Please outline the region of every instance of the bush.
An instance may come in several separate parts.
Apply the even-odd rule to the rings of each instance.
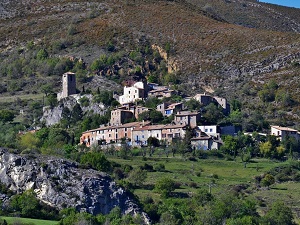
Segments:
[[[149,164],[146,163],[142,166],[139,167],[143,170],[145,170],[151,172],[155,171],[153,170],[153,166]]]
[[[161,163],[160,163],[156,165],[155,165],[154,169],[159,172],[164,172],[165,170],[165,165]]]
[[[176,190],[175,181],[169,178],[163,178],[159,180],[158,180],[155,185],[155,190],[159,193],[160,193],[162,197],[166,197],[166,198],[170,196],[172,191]]]

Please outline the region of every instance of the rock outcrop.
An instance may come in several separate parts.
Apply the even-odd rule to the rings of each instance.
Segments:
[[[81,106],[82,112],[84,113],[88,112],[92,112],[95,114],[104,115],[106,112],[106,107],[101,103],[93,103],[92,96],[93,95],[82,95],[76,94],[78,95],[71,95],[66,98],[61,99],[59,102],[58,106],[51,108],[48,106],[43,108],[43,115],[41,119],[40,120],[46,124],[48,126],[50,126],[59,123],[60,121],[63,117],[63,115],[62,115],[64,107],[67,107],[71,112],[77,103],[80,104],[80,98],[84,97],[88,99],[90,103],[88,106]]]
[[[116,184],[107,174],[90,169],[81,169],[77,163],[66,160],[53,157],[37,155],[36,156],[20,155],[9,153],[6,149],[0,148],[0,178],[2,183],[6,185],[9,189],[18,193],[31,189],[35,192],[38,199],[47,204],[60,210],[67,207],[73,207],[82,212],[87,212],[95,215],[100,213],[105,214],[109,213],[114,207],[118,206],[124,214],[129,214],[134,215],[139,214],[144,218],[145,224],[150,224],[149,220],[146,214],[142,212],[138,205],[133,201],[128,193],[122,188],[117,186]]]

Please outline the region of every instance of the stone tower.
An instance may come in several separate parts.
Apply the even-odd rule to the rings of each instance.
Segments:
[[[64,73],[62,77],[62,92],[58,94],[57,98],[59,99],[57,100],[68,97],[70,95],[76,94],[76,80],[75,73],[69,72],[65,73]]]

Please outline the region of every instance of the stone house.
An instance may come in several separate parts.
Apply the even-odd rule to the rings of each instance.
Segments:
[[[146,87],[144,82],[137,82],[130,87],[125,86],[123,90],[123,95],[119,96],[119,100],[120,104],[125,105],[123,104],[133,103],[137,101],[138,100],[143,100],[146,96]]]
[[[291,128],[278,126],[271,126],[271,135],[273,135],[277,137],[280,141],[284,140],[287,137],[294,137],[298,142],[300,139],[300,133],[296,130]]]
[[[186,131],[187,126],[184,124],[170,124],[172,125],[167,125],[163,127],[162,132],[162,139],[168,141],[166,142],[170,144],[174,139],[181,139],[185,137]]]
[[[230,106],[225,98],[220,97],[216,96],[212,96],[205,93],[203,94],[196,94],[193,98],[198,101],[204,106],[206,106],[210,104],[211,103],[216,103],[222,107],[225,114],[229,114],[230,112]]]
[[[110,125],[118,125],[123,124],[127,121],[133,118],[134,116],[133,112],[129,110],[121,109],[120,110],[119,108],[112,111],[111,110],[111,114]]]
[[[151,97],[155,97],[159,99],[172,97],[175,93],[176,95],[176,91],[172,90],[167,87],[161,86],[163,87],[158,87],[155,89],[148,92],[148,96]]]
[[[184,111],[180,111],[175,114],[174,121],[177,124],[182,124],[190,126],[191,128],[195,128],[196,127],[198,122],[200,121],[201,117],[200,113],[198,112]]]

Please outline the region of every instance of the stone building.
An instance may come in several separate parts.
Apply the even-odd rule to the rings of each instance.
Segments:
[[[76,78],[75,73],[69,72],[65,73],[64,73],[62,77],[62,92],[58,93],[57,98],[59,100],[60,100],[74,94],[76,94]]]
[[[184,111],[180,111],[175,114],[174,121],[177,124],[181,124],[190,126],[191,128],[195,128],[200,120],[201,116],[199,112]]]

